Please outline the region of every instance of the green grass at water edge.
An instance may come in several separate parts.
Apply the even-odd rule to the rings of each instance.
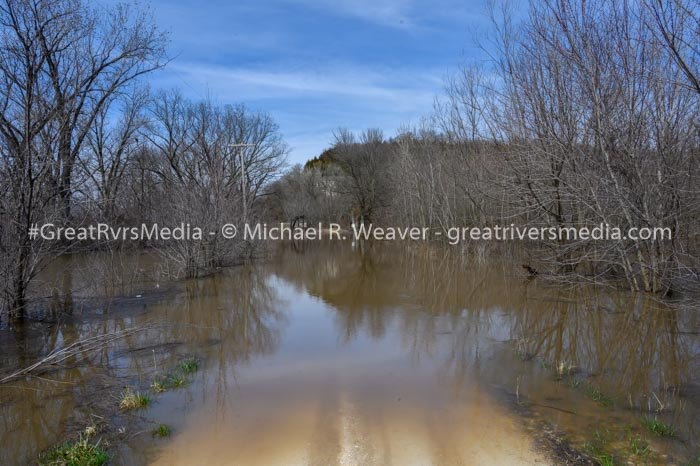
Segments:
[[[664,422],[657,417],[644,417],[642,420],[642,424],[651,432],[655,435],[659,437],[676,437],[676,431],[674,427]]]
[[[122,410],[130,410],[142,408],[148,406],[151,401],[150,396],[136,392],[130,389],[126,389],[122,394],[120,399],[119,406]]]
[[[170,436],[172,432],[172,429],[168,426],[164,424],[159,424],[156,428],[151,431],[152,435],[155,436],[163,438],[166,437]]]
[[[43,466],[100,466],[106,464],[109,458],[108,454],[99,446],[99,442],[93,444],[88,439],[81,436],[79,440],[66,442],[51,449],[40,456],[38,463]]]
[[[199,367],[199,364],[197,360],[193,358],[188,359],[184,360],[179,364],[178,368],[185,374],[191,374],[197,371]]]

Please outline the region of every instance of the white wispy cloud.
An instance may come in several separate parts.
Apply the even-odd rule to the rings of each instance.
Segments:
[[[399,28],[409,28],[414,25],[414,19],[412,15],[414,1],[408,0],[335,0],[331,1],[325,0],[286,0],[291,4],[317,9],[322,11],[340,16],[347,16],[384,26]]]
[[[412,31],[425,28],[437,19],[441,21],[464,21],[482,16],[488,0],[476,0],[476,2],[470,3],[463,0],[388,0],[280,0],[280,2],[291,5],[313,9],[337,16],[353,18],[381,26]]]
[[[345,66],[330,66],[326,69],[278,70],[242,68],[206,65],[194,63],[173,63],[168,70],[178,79],[206,89],[222,100],[237,96],[237,100],[261,100],[273,98],[298,98],[303,96],[321,98],[330,96],[360,99],[406,108],[423,108],[431,103],[435,92],[439,90],[441,82],[439,73],[428,73],[412,70],[376,70]]]

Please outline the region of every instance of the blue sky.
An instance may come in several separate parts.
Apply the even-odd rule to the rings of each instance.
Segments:
[[[157,23],[171,34],[170,53],[174,58],[167,68],[150,77],[153,88],[177,87],[189,98],[196,100],[208,97],[221,104],[243,102],[252,108],[270,113],[277,122],[291,149],[289,163],[301,163],[318,154],[331,143],[333,130],[342,127],[358,130],[378,126],[390,137],[401,124],[413,122],[430,113],[435,95],[441,92],[445,76],[466,61],[483,59],[484,55],[474,42],[488,30],[485,0],[462,1],[360,0],[241,0],[232,1],[155,0],[151,4]]]

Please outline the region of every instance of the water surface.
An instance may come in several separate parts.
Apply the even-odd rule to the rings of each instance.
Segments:
[[[287,246],[270,260],[225,270],[215,276],[182,282],[167,282],[163,268],[153,259],[132,257],[125,261],[95,256],[66,258],[44,274],[44,286],[55,296],[47,301],[54,311],[52,324],[32,324],[19,333],[2,333],[3,368],[22,367],[52,349],[101,332],[144,328],[123,340],[36,377],[20,380],[0,389],[0,464],[21,464],[34,458],[37,452],[96,421],[107,426],[115,464],[548,464],[558,462],[537,434],[544,422],[580,448],[597,430],[610,438],[610,448],[624,450],[629,436],[646,437],[655,451],[646,462],[685,461],[697,453],[698,405],[698,320],[695,313],[676,311],[639,296],[588,287],[557,288],[526,279],[507,261],[480,262],[437,249],[408,249],[379,244],[356,246],[346,243],[307,243]],[[153,379],[189,357],[197,357],[201,366],[185,387],[154,395],[149,409],[128,413],[118,412],[119,393],[127,385],[146,392]],[[679,428],[679,440],[656,439],[647,434],[639,419],[651,413]],[[155,440],[148,431],[160,422],[173,426],[173,436]]]

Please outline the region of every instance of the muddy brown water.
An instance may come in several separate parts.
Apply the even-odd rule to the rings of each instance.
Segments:
[[[539,433],[545,423],[579,450],[596,444],[635,463],[686,463],[697,455],[700,423],[700,323],[696,312],[672,309],[640,296],[591,287],[554,287],[524,278],[512,262],[490,258],[483,262],[438,249],[411,249],[379,244],[311,243],[284,247],[269,260],[225,270],[203,279],[172,282],[154,257],[95,254],[62,258],[43,274],[40,286],[47,298],[38,306],[50,316],[16,330],[0,330],[2,374],[28,365],[54,349],[97,334],[135,328],[140,331],[38,374],[0,386],[0,464],[32,464],[39,452],[94,423],[104,429],[97,437],[108,443],[112,464],[207,465],[370,464],[558,464]],[[119,395],[125,386],[148,393],[151,382],[190,356],[199,360],[199,370],[180,388],[154,395],[149,408],[125,413],[118,409]],[[654,438],[641,423],[642,416],[655,416],[678,429],[676,439]],[[630,454],[630,440],[639,437],[649,442],[651,452],[639,457]],[[167,439],[154,438],[149,431],[162,422],[174,431]]]

